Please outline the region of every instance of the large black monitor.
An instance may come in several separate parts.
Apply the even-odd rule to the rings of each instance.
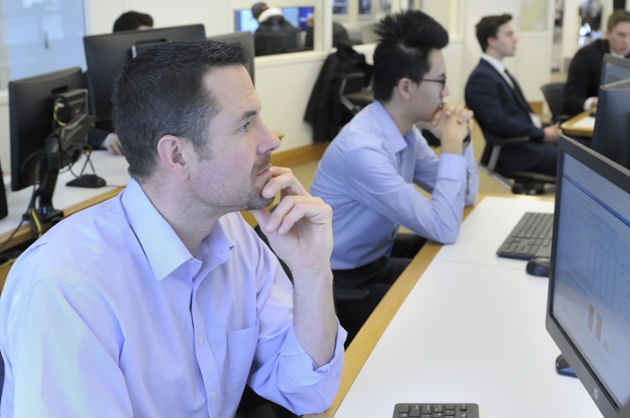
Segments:
[[[87,134],[92,125],[92,119],[87,115],[88,99],[80,66],[37,76],[10,81],[8,86],[9,96],[11,164],[11,189],[16,191],[32,185],[38,186],[31,202],[31,206],[37,203],[35,199],[39,200],[38,210],[45,221],[49,212],[54,218],[59,213],[52,208],[52,198],[59,169],[71,164],[76,160],[87,143]]]
[[[605,54],[603,60],[600,81],[600,85],[608,84],[614,82],[630,78],[630,59],[613,56],[612,54]]]
[[[232,42],[237,42],[241,46],[246,58],[246,68],[253,82],[255,82],[255,62],[254,64],[255,51],[254,38],[252,33],[248,31],[239,31],[231,33],[218,35],[214,35],[207,38],[210,40]]]
[[[171,41],[205,40],[205,30],[203,24],[144,30],[116,32],[111,34],[84,36],[84,47],[86,56],[88,89],[90,93],[92,110],[97,121],[110,121],[112,117],[111,95],[113,90],[113,84],[118,73],[128,61],[146,49],[159,43]]]
[[[555,205],[552,256],[546,324],[548,331],[573,370],[605,417],[615,417],[621,406],[630,401],[630,171],[573,140],[563,137],[559,143],[558,178]]]
[[[594,130],[591,144],[591,148],[627,168],[630,168],[630,78],[628,79],[606,84],[600,87],[598,98],[598,102]]]

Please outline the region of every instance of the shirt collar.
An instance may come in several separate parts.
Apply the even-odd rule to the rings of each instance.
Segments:
[[[400,132],[396,124],[379,101],[374,101],[371,106],[372,114],[376,122],[384,132],[384,136],[388,140],[383,141],[384,145],[390,152],[397,153],[405,149],[408,145],[403,136]]]
[[[505,70],[505,65],[500,61],[493,57],[489,55],[484,53],[483,55],[482,53],[481,59],[483,59],[489,63],[491,65],[501,74],[503,74]]]
[[[156,280],[162,280],[171,274],[182,265],[187,262],[196,260],[167,221],[162,216],[153,205],[136,180],[132,178],[127,187],[122,193],[121,202],[129,223],[145,253]],[[198,258],[207,263],[206,267],[211,268],[226,261],[229,257],[230,251],[234,246],[223,229],[221,217],[216,223],[211,232],[202,242],[197,254]],[[197,262],[199,270],[201,262]]]
[[[153,205],[136,180],[132,178],[123,192],[121,202],[129,223],[144,251],[156,279],[161,280],[167,276],[184,263],[193,258],[189,251],[167,221],[161,215]]]

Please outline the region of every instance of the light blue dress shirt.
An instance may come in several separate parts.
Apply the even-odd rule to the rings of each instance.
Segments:
[[[334,359],[318,369],[296,339],[292,323],[293,315],[292,286],[275,258],[237,212],[220,218],[193,257],[163,217],[157,211],[134,179],[118,197],[78,213],[58,224],[27,250],[13,265],[0,299],[0,347],[7,368],[0,410],[2,416],[165,417],[228,417],[234,415],[246,383],[262,395],[300,414],[322,411],[330,405],[336,393],[343,364],[344,329],[338,329]]]
[[[465,148],[464,155],[442,154],[438,158],[415,126],[403,137],[394,122],[379,102],[375,101],[366,107],[347,124],[330,144],[320,162],[310,190],[311,194],[320,197],[333,208],[334,247],[331,259],[332,269],[351,269],[362,266],[390,253],[395,236],[400,225],[423,237],[442,243],[453,243],[457,238],[465,204],[474,204],[478,190],[479,176],[471,144]],[[428,199],[415,189],[414,182],[432,194],[432,199]]]

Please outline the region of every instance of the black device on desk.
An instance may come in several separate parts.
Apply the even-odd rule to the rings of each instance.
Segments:
[[[551,255],[551,245],[553,225],[553,213],[530,212],[526,212],[509,234],[497,251],[497,255],[503,257],[529,260],[536,257],[543,258],[549,258]]]
[[[11,189],[16,191],[34,184],[35,188],[28,209],[24,215],[39,232],[43,223],[54,223],[63,216],[63,212],[53,207],[52,198],[60,169],[72,165],[79,157],[87,144],[87,134],[92,125],[93,120],[87,113],[87,91],[83,87],[83,77],[80,66],[37,76],[10,81],[8,87],[9,92],[11,155]]]
[[[555,206],[554,228],[546,321],[546,327],[568,364],[582,383],[604,416],[608,418],[616,417],[622,405],[630,401],[630,171],[598,153],[564,136],[559,143],[558,178]],[[549,359],[552,368],[554,359]]]
[[[461,403],[457,404],[449,403],[400,403],[395,405],[393,418],[409,418],[413,417],[428,418],[479,418],[479,408],[477,404],[471,403]]]
[[[205,31],[203,24],[191,25],[145,30],[126,31],[100,35],[85,36],[83,40],[87,65],[87,80],[91,98],[92,110],[97,121],[106,121],[112,119],[112,108],[111,97],[116,76],[127,62],[147,49],[160,43],[172,41],[206,40]]]
[[[608,53],[603,56],[600,80],[600,85],[602,85],[618,81],[630,78],[630,59],[622,57],[617,57]]]
[[[3,180],[0,184],[0,219],[5,218],[8,214],[7,201],[6,197],[6,193],[4,185],[4,181]],[[1,166],[0,168],[0,174],[2,173]]]
[[[627,168],[630,168],[630,78],[624,80],[602,85],[599,90],[595,124],[591,144],[591,148]]]

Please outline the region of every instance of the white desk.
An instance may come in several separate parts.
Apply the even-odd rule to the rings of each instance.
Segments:
[[[96,174],[105,179],[107,183],[106,187],[93,189],[72,187],[67,187],[66,183],[74,178],[70,172],[65,172],[59,175],[53,198],[53,207],[64,210],[72,205],[95,198],[107,192],[126,186],[130,178],[127,172],[128,164],[124,157],[113,155],[106,151],[94,151],[91,158],[93,162]],[[10,191],[10,186],[5,185],[7,196],[8,216],[0,221],[0,234],[4,234],[13,230],[20,222],[22,215],[26,211],[33,189],[29,187],[16,192]],[[85,158],[83,155],[73,167],[74,172],[78,174]],[[91,173],[89,164],[85,173]]]
[[[525,211],[553,212],[553,203],[543,201],[486,197],[464,221],[456,244],[442,247],[414,286],[369,356],[336,412],[335,417],[387,417],[392,415],[394,404],[400,402],[478,402],[481,418],[531,418],[602,417],[578,379],[557,375],[553,364],[559,352],[545,328],[548,279],[526,275],[524,261],[498,258],[494,252]]]

